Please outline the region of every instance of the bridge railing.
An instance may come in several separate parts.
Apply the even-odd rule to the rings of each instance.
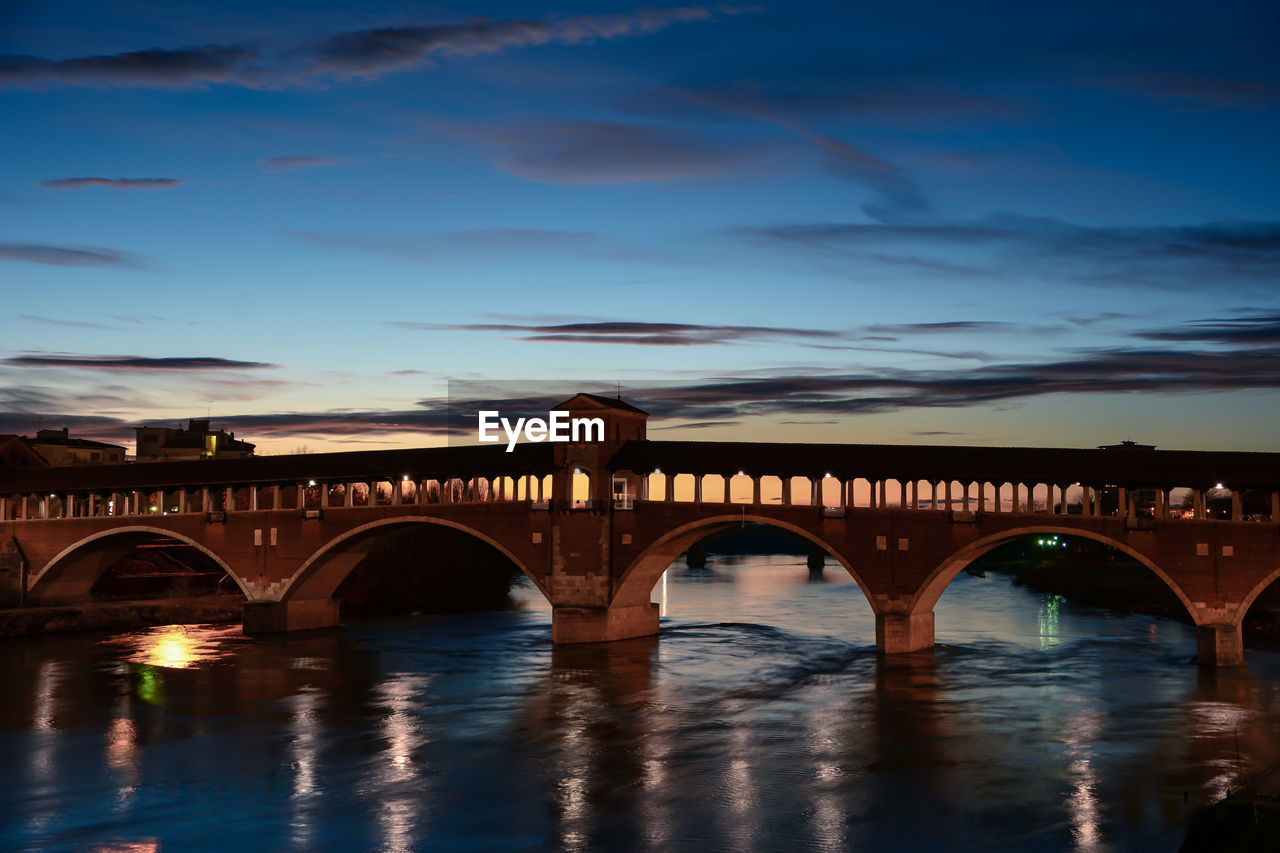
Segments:
[[[1133,527],[1143,518],[1160,523],[1227,521],[1280,524],[1280,489],[1230,489],[1221,483],[1206,487],[1131,488],[1110,484],[914,480],[891,478],[843,478],[826,473],[804,476],[678,473],[670,475],[657,471],[642,476],[623,471],[613,477],[611,507],[624,511],[654,503],[688,502],[762,506],[818,506],[836,509],[907,509],[924,512],[942,512],[1125,517]],[[0,520],[41,520],[96,517],[203,514],[211,521],[242,511],[289,510],[314,518],[328,509],[412,505],[523,502],[535,509],[549,508],[552,498],[551,475],[444,477],[425,478],[405,475],[355,481],[283,482],[159,489],[77,491],[51,494],[12,494],[0,496]]]
[[[310,518],[320,517],[326,509],[411,505],[510,502],[545,504],[551,497],[550,475],[415,479],[403,474],[400,478],[380,478],[350,482],[288,482],[241,484],[217,487],[200,485],[182,488],[115,490],[85,490],[62,493],[10,494],[0,496],[0,520],[45,520],[100,517],[162,517],[172,515],[204,515],[208,521],[223,521],[228,514],[249,511],[294,511]]]
[[[699,503],[765,506],[818,506],[835,509],[908,509],[916,511],[973,514],[1065,515],[1126,518],[1134,528],[1144,519],[1154,522],[1221,521],[1280,523],[1280,490],[1231,490],[1219,485],[1208,488],[1182,487],[1132,488],[1109,484],[959,481],[883,478],[840,478],[827,473],[806,477],[780,477],[775,475],[672,473],[658,471],[638,476],[638,503]]]

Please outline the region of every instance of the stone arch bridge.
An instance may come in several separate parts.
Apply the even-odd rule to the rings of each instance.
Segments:
[[[649,592],[671,562],[699,539],[741,524],[769,524],[824,550],[856,579],[875,613],[877,649],[885,653],[911,652],[933,646],[933,607],[949,582],[972,560],[1005,542],[1030,534],[1064,534],[1092,539],[1124,552],[1148,568],[1178,596],[1198,628],[1200,662],[1223,665],[1242,663],[1241,620],[1253,600],[1280,575],[1280,453],[1164,451],[1123,447],[1096,450],[879,445],[648,441],[644,413],[621,401],[581,394],[561,405],[577,416],[606,418],[604,442],[460,447],[0,471],[0,540],[11,560],[5,579],[25,604],[79,603],[114,561],[141,543],[163,537],[191,544],[223,568],[245,594],[245,631],[286,631],[337,625],[334,593],[381,535],[411,525],[436,525],[465,532],[495,547],[527,575],[552,605],[554,642],[602,642],[658,633],[658,614]]]

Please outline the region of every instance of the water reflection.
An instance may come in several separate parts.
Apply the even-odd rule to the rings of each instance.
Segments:
[[[241,633],[239,627],[222,625],[167,625],[124,634],[105,641],[124,660],[136,664],[173,669],[191,668],[202,662],[220,659],[231,654]]]
[[[741,719],[735,721],[732,711],[728,720],[730,727],[727,749],[727,765],[724,771],[723,791],[725,801],[723,835],[730,840],[730,848],[737,850],[756,850],[760,834],[757,822],[760,814],[758,798],[759,794],[752,767],[753,759],[758,753],[752,741],[753,731],[748,719],[749,715],[743,714]]]
[[[1072,834],[1077,850],[1090,851],[1097,850],[1101,842],[1099,805],[1095,789],[1098,781],[1093,765],[1095,744],[1106,722],[1106,713],[1086,708],[1068,717],[1063,737],[1067,749],[1066,756],[1069,763],[1066,776],[1071,788],[1066,800],[1066,806],[1072,822]]]
[[[1050,594],[1040,595],[1041,607],[1038,617],[1038,627],[1040,638],[1040,648],[1046,648],[1061,642],[1058,636],[1061,608],[1065,600],[1061,596]]]
[[[848,775],[842,764],[847,757],[844,743],[839,736],[848,718],[836,708],[821,706],[808,711],[805,718],[808,761],[814,769],[809,793],[813,803],[811,829],[817,849],[824,851],[840,851],[848,848],[848,800],[842,794]]]
[[[47,660],[39,663],[34,686],[34,704],[30,737],[27,745],[30,798],[26,807],[31,832],[38,833],[44,830],[56,813],[60,788],[56,757],[61,740],[55,728],[55,716],[58,708],[59,690],[66,674],[62,662]]]
[[[551,647],[546,610],[355,623],[339,631],[247,640],[224,628],[131,632],[103,640],[64,636],[12,643],[0,652],[0,679],[13,689],[0,706],[0,760],[13,771],[0,777],[0,850],[90,850],[130,844],[168,849],[557,849],[914,850],[1124,850],[1176,825],[1188,808],[1223,795],[1280,758],[1280,656],[1250,651],[1250,669],[1220,672],[1190,666],[1195,633],[1179,623],[1091,611],[989,579],[960,579],[939,603],[937,650],[883,660],[874,655],[874,622],[860,590],[833,569],[824,584],[811,584],[802,559],[717,562],[714,584],[671,574],[662,637],[602,646]]]
[[[652,746],[641,721],[649,716],[656,638],[649,637],[603,646],[565,646],[552,650],[550,666],[542,679],[533,683],[527,695],[521,730],[553,739],[549,762],[550,784],[555,793],[557,848],[568,850],[595,849],[621,825],[649,839],[663,839],[666,824],[658,825],[667,807],[665,799],[669,791],[654,783],[666,776],[670,749],[658,739]],[[638,800],[631,797],[632,790],[640,793]],[[601,814],[610,818],[602,826]]]
[[[323,699],[323,692],[312,685],[304,685],[292,698],[290,724],[291,733],[290,754],[293,772],[293,785],[289,796],[291,811],[291,841],[296,848],[309,849],[314,846],[314,812],[321,794],[317,781],[318,758],[323,729],[318,713]]]
[[[118,810],[127,810],[135,797],[140,779],[139,754],[137,726],[133,718],[130,694],[121,691],[116,697],[112,709],[112,718],[107,727],[105,749],[107,766],[114,775]],[[123,663],[113,668],[113,674],[121,680],[128,679],[129,667]]]
[[[426,691],[431,678],[414,674],[398,674],[376,686],[374,692],[374,705],[381,712],[380,733],[384,749],[375,757],[372,769],[373,785],[370,793],[376,804],[382,839],[381,850],[394,852],[411,850],[419,835],[419,825],[426,820],[431,794],[425,769],[419,766],[420,752],[429,739],[429,732],[419,710],[427,701]]]

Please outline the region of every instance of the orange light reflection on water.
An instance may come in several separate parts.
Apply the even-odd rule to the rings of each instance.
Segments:
[[[219,659],[229,654],[231,650],[229,640],[240,635],[239,627],[219,625],[168,625],[131,633],[114,639],[113,644],[122,645],[122,659],[128,662],[174,669],[191,668],[203,662]]]

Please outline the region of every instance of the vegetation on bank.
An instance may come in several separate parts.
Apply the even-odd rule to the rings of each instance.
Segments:
[[[80,605],[17,608],[0,610],[0,637],[13,637],[52,633],[91,631],[116,631],[171,624],[231,623],[241,621],[244,598],[240,595],[225,594],[184,598],[169,598],[128,601],[91,602]]]
[[[971,563],[967,570],[975,575],[990,572],[1010,576],[1015,583],[1037,592],[1055,594],[1079,603],[1118,611],[1156,615],[1190,623],[1190,616],[1176,595],[1146,567],[1123,553],[1089,539],[1064,536],[1046,536],[1020,539],[995,549]],[[1280,645],[1280,585],[1274,585],[1262,593],[1250,609],[1243,624],[1243,633],[1247,644]]]
[[[1180,853],[1251,853],[1280,850],[1280,796],[1245,789],[1201,810],[1191,817],[1183,843],[1179,849]]]

